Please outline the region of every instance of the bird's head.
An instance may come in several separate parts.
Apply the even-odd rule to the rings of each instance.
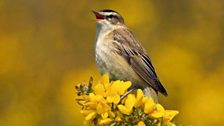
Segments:
[[[105,10],[95,11],[92,12],[95,14],[97,21],[98,24],[102,25],[111,26],[111,27],[115,26],[122,25],[124,24],[124,20],[120,14],[115,11],[106,9]]]

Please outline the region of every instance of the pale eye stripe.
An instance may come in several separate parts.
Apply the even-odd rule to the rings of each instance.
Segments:
[[[115,17],[119,16],[115,13],[107,13],[104,15],[108,16],[112,16]]]

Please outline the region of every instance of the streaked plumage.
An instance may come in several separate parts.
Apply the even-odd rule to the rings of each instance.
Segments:
[[[102,10],[98,12],[94,12],[98,20],[97,23],[97,36],[95,48],[96,62],[98,68],[101,74],[108,73],[111,79],[129,80],[135,85],[131,88],[142,88],[145,92],[146,95],[153,97],[157,101],[157,92],[159,92],[166,96],[167,92],[160,82],[155,70],[147,53],[136,38],[124,24],[123,18],[116,12],[112,10]]]

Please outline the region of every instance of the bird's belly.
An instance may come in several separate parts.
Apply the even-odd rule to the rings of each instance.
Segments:
[[[114,51],[109,48],[106,47],[96,48],[96,63],[99,70],[101,74],[109,73],[110,79],[115,80],[119,79],[120,80],[126,81],[130,81],[135,85],[137,86],[138,85],[141,87],[145,87],[145,83],[136,73],[129,64],[126,59]]]

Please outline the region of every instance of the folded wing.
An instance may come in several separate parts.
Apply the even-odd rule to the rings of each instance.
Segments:
[[[119,54],[123,56],[131,66],[136,73],[151,87],[158,91],[164,95],[167,96],[167,93],[165,89],[162,85],[157,76],[154,68],[149,57],[144,49],[129,30],[121,29],[117,29],[113,31],[113,34],[114,40],[117,40],[113,43],[115,43]]]

